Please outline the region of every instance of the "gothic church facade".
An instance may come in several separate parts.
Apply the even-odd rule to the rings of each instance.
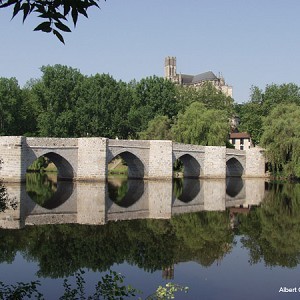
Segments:
[[[209,82],[219,90],[223,92],[227,96],[233,97],[232,86],[227,85],[223,77],[217,77],[214,73],[210,71],[204,73],[196,74],[198,75],[177,74],[176,67],[176,57],[171,57],[169,56],[165,58],[164,75],[165,78],[168,79],[177,84],[188,86],[201,87],[204,83]]]

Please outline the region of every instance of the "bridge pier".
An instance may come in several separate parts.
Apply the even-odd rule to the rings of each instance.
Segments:
[[[21,136],[4,136],[0,138],[0,160],[2,160],[0,167],[0,180],[8,182],[18,182],[25,181],[26,171],[25,161],[22,159],[25,155],[26,150],[25,143],[26,138]]]
[[[168,179],[172,178],[173,174],[173,166],[172,155],[173,145],[172,141],[162,140],[151,140],[150,143],[149,157],[148,178],[151,179]]]
[[[251,148],[246,150],[246,165],[244,177],[264,177],[266,176],[265,169],[265,160],[264,151],[263,149],[259,147],[254,147],[256,148]]]
[[[213,146],[206,146],[205,149],[203,177],[206,178],[226,178],[226,148],[225,146],[221,147]]]
[[[106,160],[108,143],[108,139],[95,137],[95,138],[92,137],[88,138],[78,138],[78,158],[77,173],[76,180],[85,180],[89,181],[94,180],[105,180],[107,175],[107,167]]]

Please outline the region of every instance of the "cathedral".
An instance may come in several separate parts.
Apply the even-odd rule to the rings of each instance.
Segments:
[[[177,84],[188,86],[201,87],[205,82],[211,82],[217,89],[221,91],[227,96],[232,97],[233,93],[232,90],[232,86],[226,85],[223,77],[217,77],[214,73],[210,71],[203,73],[195,75],[177,74],[176,67],[176,57],[169,57],[169,56],[165,58],[164,77],[168,79]]]

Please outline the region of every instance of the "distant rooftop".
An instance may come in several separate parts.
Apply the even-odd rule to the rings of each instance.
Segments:
[[[208,71],[194,76],[195,75],[191,75],[181,74],[182,82],[184,84],[195,84],[204,81],[210,81],[218,79],[212,71]]]
[[[230,133],[230,137],[231,139],[235,138],[233,139],[246,138],[250,138],[250,134],[246,132],[232,132],[234,133]]]

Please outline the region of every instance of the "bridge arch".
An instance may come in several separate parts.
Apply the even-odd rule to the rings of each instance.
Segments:
[[[196,158],[189,154],[183,154],[183,155],[178,157],[177,160],[179,160],[182,162],[183,166],[183,177],[192,178],[199,178],[201,173],[201,167],[199,163]]]
[[[59,154],[54,152],[47,152],[42,154],[35,158],[37,159],[42,156],[46,157],[55,164],[56,167],[58,172],[57,175],[58,180],[71,180],[75,177],[74,174],[74,170],[72,166],[69,162],[69,161]],[[30,161],[27,167],[28,167],[35,161],[33,160],[31,161]]]
[[[114,158],[118,156],[122,158],[126,163],[128,167],[128,178],[143,178],[145,174],[145,168],[144,164],[139,157],[132,153],[128,151],[123,151],[119,153],[116,153],[115,155],[110,161],[114,159]]]
[[[226,162],[226,176],[229,177],[239,177],[243,176],[244,172],[245,171],[243,166],[241,162],[236,158],[234,157],[230,157]]]

